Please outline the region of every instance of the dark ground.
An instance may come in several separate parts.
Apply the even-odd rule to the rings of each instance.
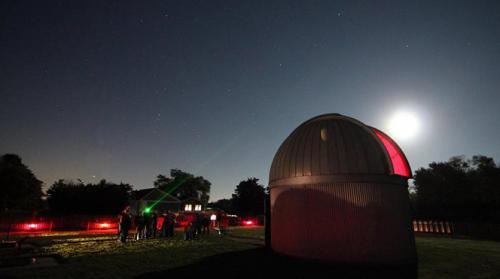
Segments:
[[[261,278],[271,276],[271,275],[289,278],[323,278],[327,277],[344,278],[416,278],[415,267],[390,265],[381,266],[369,265],[335,264],[329,264],[313,261],[303,260],[280,255],[270,252],[264,248],[261,247],[243,251],[225,253],[206,258],[190,265],[158,272],[147,273],[136,277],[145,279],[158,278],[212,278],[216,277],[225,278],[241,277],[246,278]]]

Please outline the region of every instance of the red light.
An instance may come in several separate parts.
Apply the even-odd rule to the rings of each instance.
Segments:
[[[249,226],[249,225],[253,225],[254,223],[254,221],[252,220],[246,220],[242,222],[244,223],[242,224]]]
[[[107,229],[111,227],[109,223],[101,223],[100,222],[99,227],[103,229]]]
[[[35,231],[47,229],[47,225],[44,223],[24,223],[16,226],[18,230],[29,231]]]
[[[411,177],[410,167],[409,166],[404,155],[400,149],[393,140],[382,132],[377,129],[373,128],[373,130],[379,139],[383,144],[390,158],[393,169],[394,174],[406,177]]]
[[[102,230],[113,229],[117,228],[118,224],[113,221],[109,220],[97,220],[94,222],[89,222],[87,228],[90,230]]]

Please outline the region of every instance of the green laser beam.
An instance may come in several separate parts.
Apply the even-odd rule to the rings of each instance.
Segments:
[[[150,206],[146,207],[144,211],[147,213],[149,213],[153,207],[154,207],[160,202],[163,200],[175,190],[177,189],[183,184],[187,181],[187,178],[184,178],[173,185],[170,190],[164,192],[166,193],[163,195],[158,199]],[[172,182],[173,183],[176,181]]]
[[[205,168],[212,161],[216,159],[220,155],[224,153],[224,151],[228,149],[228,148],[236,143],[239,137],[239,134],[238,134],[234,136],[227,142],[214,152],[212,154],[209,158],[209,159],[204,162],[201,164],[196,168],[194,169],[200,170]],[[147,207],[143,210],[147,213],[149,213],[152,209],[154,207],[160,202],[163,200],[174,191],[187,181],[187,178],[185,178],[181,180],[168,191],[162,196],[158,199],[150,206]]]

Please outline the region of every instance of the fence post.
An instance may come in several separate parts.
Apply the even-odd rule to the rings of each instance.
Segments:
[[[451,234],[451,231],[449,222],[447,222],[449,221],[445,222],[446,229],[446,233],[449,234]]]

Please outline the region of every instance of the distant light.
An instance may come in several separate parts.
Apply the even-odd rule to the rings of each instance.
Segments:
[[[408,140],[414,138],[418,132],[420,125],[418,118],[413,114],[409,112],[399,112],[394,114],[390,120],[388,127],[388,134],[397,140]]]
[[[254,221],[252,220],[246,220],[242,222],[244,223],[243,224],[247,226],[253,225],[254,223]]]
[[[19,229],[22,230],[28,231],[37,230],[45,229],[48,226],[44,223],[24,223],[23,225],[22,223]]]
[[[216,221],[217,218],[215,214],[213,214],[210,216],[210,220],[212,221]]]
[[[111,227],[112,226],[108,223],[100,223],[99,226],[101,228],[106,229]]]

